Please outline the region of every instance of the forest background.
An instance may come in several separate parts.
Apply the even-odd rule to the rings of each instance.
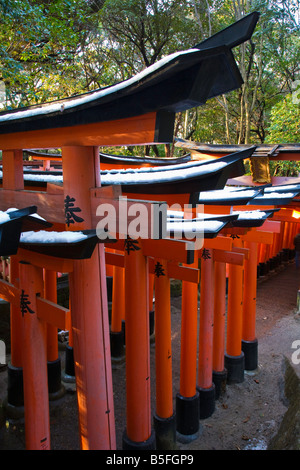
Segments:
[[[201,143],[222,144],[261,144],[300,143],[300,0],[139,0],[0,0],[0,111],[32,105],[72,96],[108,86],[129,78],[168,54],[189,48],[253,11],[260,11],[260,18],[252,39],[233,50],[244,81],[240,89],[211,100],[203,106],[176,114],[175,136]],[[172,146],[154,146],[149,149],[138,147],[111,149],[115,153],[127,154],[174,155],[181,150]],[[274,174],[299,175],[300,162],[277,162],[272,170]]]

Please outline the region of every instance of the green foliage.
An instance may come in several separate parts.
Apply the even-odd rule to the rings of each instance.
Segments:
[[[91,9],[88,2],[81,0],[56,0],[52,1],[24,0],[20,1],[0,0],[0,78],[5,82],[8,102],[8,106],[15,107],[33,104],[59,98],[85,90],[84,77],[82,72],[83,62],[83,56],[82,51],[98,23],[94,21],[97,16]]]
[[[292,177],[296,177],[299,175],[300,171],[300,163],[296,161],[270,161],[269,168],[270,166],[270,172],[271,176],[281,176]]]
[[[270,123],[267,130],[268,134],[266,140],[267,143],[300,143],[300,100],[298,103],[298,99],[294,99],[294,95],[289,94],[272,107],[270,115]]]
[[[296,93],[293,94],[289,94],[285,97],[272,108],[270,115],[270,123],[267,132],[268,132],[266,140],[267,143],[274,143],[278,144],[291,143],[300,143],[300,101]],[[295,161],[270,161],[270,171],[273,176],[297,176],[300,172],[300,163]]]
[[[103,28],[107,34],[112,49],[111,54],[111,60],[116,62],[126,69],[122,76],[134,73],[143,68],[151,65],[164,55],[194,45],[199,39],[194,21],[189,15],[190,7],[188,1],[168,0],[106,0],[101,13],[101,17]]]

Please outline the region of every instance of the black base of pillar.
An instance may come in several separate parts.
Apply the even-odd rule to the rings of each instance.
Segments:
[[[286,263],[289,261],[289,249],[285,248],[282,250],[283,256],[283,262]]]
[[[154,414],[154,427],[156,438],[156,450],[172,450],[176,449],[176,416],[174,413],[171,417],[167,418],[162,418]]]
[[[124,358],[125,356],[124,342],[123,331],[117,332],[112,332],[111,330],[110,335],[110,340],[111,354],[112,360],[120,360]]]
[[[74,361],[73,348],[68,345],[67,344],[65,351],[65,370],[64,381],[68,381],[72,382],[75,381],[75,372]]]
[[[60,398],[64,395],[65,391],[65,390],[61,382],[61,360],[59,357],[57,360],[53,361],[47,361],[48,383],[49,399],[51,400],[55,400]]]
[[[260,266],[258,263],[257,268],[257,280],[260,276]]]
[[[122,320],[121,328],[122,330],[123,336],[124,346],[126,342],[125,331],[125,320]]]
[[[7,398],[7,403],[13,406],[20,407],[24,406],[23,378],[23,368],[14,367],[10,363],[8,366],[8,377]]]
[[[245,362],[244,354],[242,351],[241,355],[237,356],[230,356],[226,354],[225,353],[225,358],[224,363],[227,370],[227,384],[242,383],[244,380],[244,372],[245,366],[244,368]]]
[[[271,257],[269,261],[270,261],[270,271],[274,271],[276,269],[277,265],[277,261],[276,257]]]
[[[122,450],[142,451],[147,450],[155,450],[156,448],[156,439],[154,431],[153,433],[152,431],[151,435],[146,441],[138,442],[132,441],[127,435],[125,430],[123,435],[122,442]]]
[[[197,390],[199,394],[199,418],[202,419],[206,419],[212,415],[214,413],[215,409],[215,386],[216,385],[212,384],[211,388],[205,389],[198,387],[197,386]]]
[[[244,354],[245,360],[245,370],[252,371],[257,369],[258,365],[258,342],[256,338],[255,340],[251,341],[246,341],[242,340],[242,350]]]
[[[154,310],[151,310],[149,313],[149,330],[150,336],[154,333],[155,329],[155,323],[154,318],[155,320],[155,314]]]
[[[199,426],[199,393],[197,390],[196,393],[193,397],[184,397],[177,393],[176,400],[176,413],[177,421],[176,423],[177,435],[180,440],[184,439],[190,441],[196,439],[198,436]]]
[[[268,274],[268,267],[267,263],[263,262],[264,263],[259,263],[260,269],[260,276],[264,277],[265,276]]]
[[[111,302],[112,300],[113,282],[113,277],[111,276],[106,276],[107,295],[107,297],[108,302]]]
[[[14,367],[9,363],[7,369],[8,372],[7,397],[5,401],[5,405],[7,416],[17,419],[24,417],[24,402],[23,379],[23,368]]]
[[[227,375],[227,371],[224,367],[223,371],[213,371],[213,382],[215,386],[215,399],[218,400],[224,393],[226,389]]]

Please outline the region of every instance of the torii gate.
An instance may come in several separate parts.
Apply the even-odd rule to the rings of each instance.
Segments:
[[[3,170],[3,187],[0,194],[1,209],[5,210],[10,207],[24,207],[28,203],[37,203],[39,215],[51,222],[61,229],[81,230],[93,227],[92,213],[93,199],[98,206],[100,201],[97,197],[97,189],[100,185],[100,170],[97,146],[109,143],[116,145],[120,143],[127,145],[150,143],[156,142],[157,129],[156,112],[148,115],[95,125],[78,126],[76,134],[72,127],[46,130],[38,130],[14,134],[1,134],[0,139],[0,146],[2,150]],[[81,431],[81,447],[88,449],[115,449],[114,412],[111,373],[109,334],[106,294],[106,283],[104,245],[97,246],[91,258],[87,260],[75,260],[73,269],[70,275],[70,294],[76,376],[79,406],[79,419]],[[47,148],[61,146],[64,177],[63,193],[52,188],[47,192],[24,191],[23,174],[22,148]],[[72,198],[76,205],[80,210],[80,223],[74,220],[72,225],[67,224],[64,208],[67,198]],[[89,321],[85,321],[83,313],[88,307]],[[101,370],[100,374],[95,374],[95,370]],[[84,345],[89,344],[89,349]]]

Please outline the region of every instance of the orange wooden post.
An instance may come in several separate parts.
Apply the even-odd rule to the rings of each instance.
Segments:
[[[269,274],[270,268],[270,245],[266,245],[265,263],[266,267],[266,273]]]
[[[3,182],[3,189],[9,189],[20,190],[24,189],[23,170],[23,154],[22,150],[3,150],[2,155]]]
[[[292,225],[293,225],[291,222],[287,222],[288,230],[287,228],[286,241],[286,245],[285,250],[286,256],[285,254],[286,260],[288,263],[290,259],[291,237]]]
[[[292,226],[291,222],[287,222],[287,228],[286,241],[286,245],[287,251],[290,247],[290,242]]]
[[[119,266],[113,266],[112,310],[111,315],[111,329],[110,333],[111,349],[112,360],[115,362],[121,361],[125,358],[124,345],[124,334],[122,326],[122,321],[124,321],[125,315],[125,288],[124,284],[125,280],[124,275],[124,268]]]
[[[47,323],[47,355],[48,377],[49,399],[54,400],[63,397],[64,389],[61,382],[61,360],[58,351],[58,328]],[[44,297],[52,302],[57,303],[57,272],[46,269],[44,271]]]
[[[227,383],[241,383],[244,379],[244,354],[241,349],[242,335],[243,300],[243,266],[229,264],[228,292],[227,319],[227,335],[225,359],[225,367],[227,370]],[[241,239],[236,239],[232,245],[236,247],[241,247],[242,243]]]
[[[63,381],[67,383],[74,383],[76,382],[75,373],[74,358],[73,345],[73,333],[72,326],[70,323],[70,328],[68,338],[68,344],[66,345],[65,354],[65,370],[63,376]],[[71,302],[69,298],[69,309],[71,313]],[[72,313],[71,316],[72,318]]]
[[[107,265],[106,268],[106,275],[110,277],[113,277],[113,266]]]
[[[74,357],[81,448],[92,450],[104,450],[115,449],[115,429],[109,330],[104,246],[102,243],[97,245],[90,259],[74,260],[74,269],[69,275],[69,280]],[[98,149],[93,147],[81,147],[63,147],[62,152],[66,222],[67,228],[74,230],[91,229],[90,189],[100,185],[100,169]]]
[[[23,415],[24,411],[23,378],[23,365],[22,342],[22,333],[23,321],[19,306],[12,303],[10,305],[10,328],[11,350],[11,360],[8,366],[7,406],[9,415],[16,416]],[[19,260],[13,255],[10,259],[10,282],[17,287],[19,286]]]
[[[22,352],[21,348],[22,328],[22,317],[20,313],[20,309],[12,303],[10,305],[10,330],[11,352],[11,364],[17,367],[22,367]],[[19,266],[18,259],[14,256],[10,256],[10,273],[9,282],[17,287],[18,287],[19,283]]]
[[[186,281],[182,281],[182,309],[181,332],[181,352],[180,375],[180,388],[179,392],[176,396],[176,405],[177,431],[179,440],[192,440],[197,438],[199,429],[199,393],[196,388],[197,376],[197,334],[198,312],[198,284]],[[195,261],[193,267],[198,267],[198,259],[197,252],[195,252]]]
[[[245,260],[244,273],[244,285],[243,308],[242,337],[242,351],[244,352],[245,362],[245,370],[255,370],[258,365],[258,342],[256,336],[256,303],[257,281],[257,242],[245,242],[244,246],[249,249],[249,258]]]
[[[21,344],[22,332],[22,317],[19,308],[12,303],[10,306],[11,310],[11,320],[10,324],[11,332],[11,363],[16,367],[22,368],[22,348]],[[18,259],[14,255],[10,259],[10,283],[18,287],[19,283],[19,263]]]
[[[214,315],[213,338],[213,380],[215,385],[216,399],[218,399],[224,389],[226,383],[227,371],[224,366],[225,342],[225,330],[226,308],[226,263],[219,262],[215,262],[214,277],[214,291],[215,295],[214,302]]]
[[[11,303],[10,308],[11,351],[11,362],[8,366],[8,385],[7,392],[8,410],[13,416],[23,414],[24,397],[23,396],[22,343],[22,319],[19,307]],[[23,170],[23,155],[22,150],[3,150],[2,155],[3,185],[3,189],[20,190],[24,189]],[[11,256],[10,278],[10,282],[17,286],[19,275],[19,266],[16,257]]]
[[[149,332],[150,336],[154,334],[155,328],[155,319],[154,304],[153,300],[154,290],[154,284],[155,282],[153,273],[149,273],[149,326],[150,330]]]
[[[280,232],[275,234],[275,239],[274,256],[277,257],[278,257],[278,255],[280,251]],[[281,232],[281,229],[280,230]]]
[[[129,239],[125,241],[125,315],[126,325],[125,332],[126,354],[126,386],[127,420],[126,429],[123,436],[123,450],[136,449],[144,450],[155,449],[155,435],[152,431],[151,426],[150,374],[150,351],[149,328],[149,293],[148,270],[148,260],[143,254],[142,247],[140,239],[134,240]]]
[[[292,252],[294,248],[294,246],[293,241],[296,234],[295,229],[295,227],[296,223],[295,225],[292,221],[290,224],[291,226],[289,242],[289,247],[291,254],[291,258],[292,256]]]
[[[280,231],[278,235],[277,253],[278,259],[278,264],[281,265],[282,259],[282,249],[283,231],[283,224],[281,220],[280,225]]]
[[[290,248],[293,253],[294,256],[294,250],[295,248],[294,243],[294,239],[297,234],[297,225],[296,223],[292,223],[292,229],[290,243]]]
[[[288,248],[289,230],[289,222],[284,222],[284,227],[282,243],[283,261],[286,262],[288,261]]]
[[[279,250],[279,242],[280,234],[278,233],[274,233],[274,243],[271,249],[272,249],[272,258],[271,269],[273,269],[273,270],[277,268],[279,264],[279,254],[278,256]]]
[[[157,449],[167,450],[175,448],[176,434],[176,422],[173,407],[172,359],[171,330],[171,311],[170,288],[170,280],[168,275],[167,260],[155,259],[155,277],[154,281],[155,293],[155,346],[156,368],[156,413],[154,417],[154,425]]]
[[[20,286],[21,292],[20,305],[23,318],[23,373],[24,395],[25,421],[25,430],[26,446],[27,450],[45,450],[50,449],[50,431],[47,368],[46,323],[38,319],[36,297],[43,294],[43,278],[42,269],[21,261],[19,265],[20,271]]]
[[[258,243],[258,263],[260,263],[261,259],[261,255],[262,245],[261,243]]]
[[[204,255],[204,249],[202,253],[201,264],[200,304],[199,344],[198,359],[198,378],[197,389],[199,393],[200,407],[200,419],[205,419],[212,415],[215,409],[215,386],[213,382],[213,334],[214,312],[214,271],[213,250],[206,249]]]
[[[265,243],[260,243],[259,260],[260,277],[261,276],[266,276],[267,274],[267,267],[266,263],[267,251],[267,247]]]
[[[283,230],[283,224],[281,220],[280,222],[280,230],[278,234],[275,235],[277,235],[276,248],[276,267],[278,267],[281,265],[282,259],[282,248]]]

